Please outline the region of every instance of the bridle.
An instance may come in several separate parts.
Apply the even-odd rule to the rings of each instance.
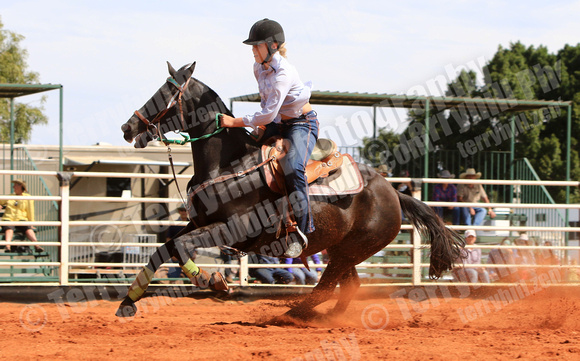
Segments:
[[[168,77],[167,82],[175,86],[178,90],[164,110],[160,112],[150,121],[137,110],[134,113],[140,120],[146,124],[148,132],[152,127],[156,138],[166,144],[177,144],[181,145],[199,140],[208,138],[217,134],[224,130],[220,123],[220,113],[216,113],[216,130],[211,133],[203,135],[197,138],[190,138],[188,134],[180,133],[180,134],[184,139],[182,140],[166,138],[158,129],[157,124],[169,110],[177,104],[179,108],[178,112],[182,127],[181,131],[187,130],[183,113],[182,101],[182,97],[188,87],[191,77],[187,79],[185,83],[181,85],[172,77]]]
[[[191,77],[188,78],[182,86],[171,76],[167,78],[167,83],[171,84],[177,88],[178,92],[174,95],[165,109],[157,114],[152,120],[149,120],[144,116],[137,110],[134,113],[140,120],[146,124],[148,131],[150,128],[154,128],[158,138],[162,140],[162,134],[160,134],[157,124],[164,115],[172,108],[177,104],[179,108],[178,112],[182,127],[182,131],[186,129],[185,122],[182,109],[182,97],[189,84]]]

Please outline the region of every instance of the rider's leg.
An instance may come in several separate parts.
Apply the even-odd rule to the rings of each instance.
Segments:
[[[283,159],[287,191],[292,208],[297,224],[298,229],[305,235],[314,231],[314,226],[310,206],[305,168],[316,143],[318,136],[318,121],[315,112],[310,112],[305,119],[296,120],[283,126],[282,131],[284,138],[290,141],[290,149]]]

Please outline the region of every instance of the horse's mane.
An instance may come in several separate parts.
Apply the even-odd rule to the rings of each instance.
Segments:
[[[219,112],[230,116],[235,117],[231,111],[225,104],[219,95],[210,87],[199,79],[192,77],[192,83],[190,87],[200,86],[199,93],[193,92],[193,94],[201,94],[199,100],[200,103],[207,102],[206,104],[215,103],[215,105],[205,105],[209,108],[215,109]],[[246,143],[258,147],[260,146],[245,128],[227,128],[226,130],[228,134],[239,136],[238,139],[242,139]]]

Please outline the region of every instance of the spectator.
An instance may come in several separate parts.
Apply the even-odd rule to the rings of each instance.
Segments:
[[[460,184],[458,188],[458,201],[463,202],[476,203],[482,201],[486,203],[491,203],[482,185],[480,184]],[[462,218],[466,225],[481,225],[487,213],[486,209],[481,207],[461,207],[461,212]],[[465,173],[460,174],[460,179],[479,179],[481,176],[481,172],[476,172],[474,168],[468,168]],[[492,208],[488,208],[490,217],[495,218],[495,214]]]
[[[224,264],[232,264],[233,258],[231,254],[227,251],[220,247],[220,254],[219,258],[223,261]],[[226,280],[228,283],[232,283],[237,272],[233,269],[229,267],[224,267],[224,272]]]
[[[538,265],[542,266],[546,266],[559,265],[560,263],[558,258],[553,250],[553,249],[547,247],[552,247],[553,245],[551,241],[545,241],[543,245],[547,248],[541,249],[537,249],[535,258]],[[541,273],[548,274],[557,272],[561,272],[558,268],[544,267],[538,267],[537,272],[539,274],[543,274]],[[561,278],[562,274],[560,274],[559,279]]]
[[[394,185],[395,189],[402,193],[412,197],[415,190],[415,184],[412,180],[410,181],[399,183]],[[399,175],[399,177],[404,178],[409,178],[410,176],[409,171],[407,170],[402,170]]]
[[[267,284],[273,284],[277,283],[282,284],[288,284],[294,280],[293,274],[282,268],[253,268],[249,267],[249,275],[257,279],[262,283]],[[279,264],[278,258],[270,257],[258,254],[253,254],[249,255],[248,264]]]
[[[516,264],[513,250],[508,248],[496,248],[491,250],[488,256],[488,264]],[[497,268],[491,268],[490,270],[491,276],[500,281],[509,282],[516,281],[517,275],[517,270],[514,268],[499,267]],[[509,246],[512,244],[510,238],[506,237],[501,241],[500,246]]]
[[[392,170],[385,164],[381,164],[376,170],[381,176],[386,177],[392,177]]]
[[[490,281],[489,274],[485,268],[466,268],[465,265],[481,264],[481,260],[482,254],[481,249],[477,248],[478,249],[463,249],[461,258],[455,261],[457,263],[463,263],[464,266],[460,268],[454,268],[452,272],[455,279],[461,282],[466,282],[477,283],[479,279],[483,283],[489,283]],[[473,230],[466,230],[464,236],[468,246],[474,245],[476,241],[476,232]]]
[[[35,221],[34,210],[34,201],[20,199],[18,200],[4,200],[0,201],[1,206],[5,207],[5,212],[2,218],[2,221]],[[12,226],[3,226],[3,230],[5,233],[5,241],[8,242],[12,241],[15,231],[21,232],[32,242],[37,242],[33,226]],[[27,186],[25,181],[21,179],[16,179],[12,181],[14,191],[13,195],[22,196],[31,196],[27,191]],[[35,250],[38,252],[42,252],[45,250],[41,247],[35,244]],[[12,250],[10,245],[6,245],[6,251],[9,252]]]
[[[434,184],[432,200],[440,202],[457,202],[457,189],[454,184],[446,183]],[[447,207],[434,207],[435,212],[443,219],[450,216],[453,224],[457,226],[460,222],[460,208],[455,206],[449,206]],[[443,170],[438,176],[439,178],[446,179],[451,179],[456,176],[447,170]]]
[[[309,270],[304,267],[300,268],[287,268],[288,271],[293,274],[296,284],[300,285],[304,285],[306,284],[311,285],[315,285],[318,281],[320,277],[322,270],[321,268],[317,268],[314,270]],[[286,258],[285,263],[288,264],[302,264],[302,260],[299,258]],[[310,257],[315,264],[321,264],[320,256],[318,254],[314,254]]]

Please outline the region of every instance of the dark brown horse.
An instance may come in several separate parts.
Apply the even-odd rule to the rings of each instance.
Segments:
[[[160,247],[132,285],[129,294],[117,311],[118,316],[132,316],[136,309],[135,303],[143,294],[157,268],[171,257],[176,257],[182,265],[188,262],[194,248],[225,245],[247,253],[252,252],[282,257],[284,243],[278,240],[284,197],[271,191],[265,184],[260,170],[241,173],[261,163],[259,153],[260,145],[242,128],[221,128],[216,120],[218,113],[231,114],[217,94],[203,83],[191,77],[195,63],[175,71],[169,63],[170,77],[154,96],[123,125],[124,138],[130,143],[136,138],[135,147],[145,147],[148,141],[173,130],[184,130],[193,141],[191,145],[194,164],[194,174],[188,185],[189,194],[201,184],[209,185],[189,199],[191,222],[183,233]],[[309,245],[303,252],[307,256],[327,249],[329,262],[318,284],[308,296],[287,313],[292,316],[308,315],[314,307],[330,298],[340,282],[340,295],[333,312],[344,312],[360,284],[355,266],[387,246],[399,232],[401,224],[401,210],[430,245],[430,278],[437,278],[452,267],[454,261],[459,257],[464,241],[458,234],[448,229],[430,208],[420,201],[395,191],[390,183],[368,166],[359,164],[365,186],[360,193],[335,198],[315,197],[311,201],[316,231],[308,235]],[[240,174],[221,182],[207,182],[222,176]]]

